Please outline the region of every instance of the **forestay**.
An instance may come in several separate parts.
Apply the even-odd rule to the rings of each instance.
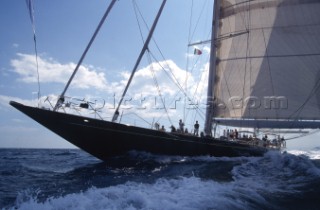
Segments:
[[[242,119],[249,122],[250,126],[254,126],[256,122],[263,122],[263,120],[289,120],[290,124],[280,123],[267,123],[264,127],[299,127],[299,121],[304,120],[311,121],[317,124],[311,126],[312,123],[307,123],[312,128],[319,127],[320,113],[320,0],[221,0],[219,27],[218,37],[215,41],[217,49],[216,75],[214,88],[215,101],[214,118],[227,118],[241,125],[241,122],[233,119]],[[298,122],[295,126],[292,121]],[[255,119],[260,121],[251,121]]]

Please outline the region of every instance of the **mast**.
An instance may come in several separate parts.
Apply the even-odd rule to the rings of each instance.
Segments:
[[[125,88],[121,98],[115,111],[112,120],[112,122],[115,122],[117,119],[119,115],[119,109],[125,96],[128,89],[130,85],[134,75],[138,67],[145,52],[148,48],[150,41],[153,35],[153,33],[155,29],[162,12],[164,7],[166,3],[166,0],[163,0],[163,1],[155,19],[149,33],[147,38],[142,49],[138,58],[133,69],[127,84]]]
[[[64,96],[74,77],[83,61],[94,40],[100,29],[107,17],[110,12],[116,1],[117,0],[112,0],[112,1],[109,5],[104,15],[98,25],[91,39],[88,44],[79,61],[77,65],[67,83],[63,91],[59,97],[53,111],[56,111],[64,100]]]
[[[204,130],[205,134],[210,136],[212,135],[211,133],[213,121],[214,103],[214,94],[213,87],[215,79],[216,65],[216,43],[218,32],[219,25],[220,7],[220,0],[214,0],[213,11],[212,31],[211,40],[210,61],[209,69],[208,82],[207,99],[206,114]]]

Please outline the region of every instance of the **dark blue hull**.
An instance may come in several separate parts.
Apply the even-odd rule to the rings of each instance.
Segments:
[[[239,156],[262,156],[268,149],[259,147],[227,141],[217,140],[210,137],[203,138],[175,133],[171,133],[131,126],[95,119],[74,115],[67,114],[39,108],[26,106],[16,102],[10,101],[11,105],[39,123],[81,149],[102,160],[105,160],[110,157],[121,155],[133,150],[149,152],[154,154],[188,156],[197,156],[202,155],[234,157]]]

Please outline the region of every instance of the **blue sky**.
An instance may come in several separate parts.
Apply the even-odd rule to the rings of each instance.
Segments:
[[[1,27],[0,40],[0,111],[1,115],[0,124],[0,147],[28,147],[35,148],[39,147],[52,148],[71,147],[73,146],[25,116],[8,105],[9,100],[14,100],[29,104],[36,105],[37,92],[38,88],[36,79],[35,56],[32,27],[25,1],[2,0],[0,4],[0,23]],[[60,0],[53,1],[45,0],[34,0],[35,29],[36,29],[41,91],[41,96],[54,95],[59,95],[80,57],[110,1]],[[126,0],[117,2],[97,37],[72,85],[66,95],[70,95],[89,98],[103,98],[111,99],[107,102],[110,107],[114,94],[120,95],[129,73],[133,67],[142,46],[142,42],[132,3]],[[170,67],[176,80],[181,84],[185,84],[185,75],[188,75],[188,85],[190,92],[199,91],[194,97],[204,94],[207,65],[209,54],[209,46],[199,46],[204,53],[200,56],[192,55],[193,47],[187,48],[187,43],[210,39],[210,29],[212,1],[208,0],[199,0],[195,1],[191,22],[190,19],[191,1],[175,0],[168,2],[155,32],[154,38],[164,57],[163,59],[153,41],[150,46],[150,52],[164,65]],[[149,108],[154,105],[154,100],[157,90],[153,85],[153,80],[150,71],[150,63],[145,56],[137,72],[129,94],[139,103],[139,95],[148,97],[144,105]],[[168,87],[161,93],[171,100],[169,106],[173,107],[172,102],[180,98],[184,94],[176,95],[173,88],[177,88],[159,66],[153,65],[152,69],[157,75],[159,85]],[[146,24],[150,27],[161,2],[136,0]],[[160,123],[165,125],[168,129],[170,122],[164,116],[153,109],[150,113],[141,113],[142,118],[150,123],[155,119],[160,119]],[[180,118],[198,119],[201,123],[202,118],[194,113],[189,114],[182,113],[172,109],[170,115],[174,123]],[[308,145],[316,145],[315,139],[320,139],[320,134],[301,139]],[[127,123],[143,123],[140,118],[133,118],[133,114],[129,113]],[[145,40],[148,32],[141,17],[139,23]],[[301,141],[291,143],[295,148]],[[109,120],[111,112],[104,117]],[[177,106],[182,106],[180,100]],[[197,80],[204,81],[198,84]]]
[[[0,6],[0,19],[1,23],[0,52],[1,81],[0,88],[0,110],[1,114],[0,129],[2,136],[0,140],[0,147],[71,147],[67,142],[26,117],[8,105],[9,100],[14,100],[27,104],[36,105],[37,93],[38,89],[32,26],[25,1],[1,1]],[[91,37],[110,1],[82,1],[76,0],[62,1],[40,1],[34,0],[34,20],[36,32],[41,96],[61,94],[65,84]],[[69,90],[65,95],[111,99],[106,103],[110,103],[114,95],[120,96],[129,73],[132,69],[142,47],[142,41],[133,6],[132,1],[117,1],[112,11],[93,44]],[[192,21],[192,38],[189,38],[191,1],[183,4],[179,1],[168,1],[167,5],[154,35],[154,39],[161,50],[162,57],[153,41],[150,45],[150,50],[155,58],[171,68],[175,78],[182,85],[185,81],[187,57],[197,69],[195,76],[201,79],[205,79],[201,73],[206,68],[209,52],[207,46],[203,46],[204,56],[192,56],[193,48],[187,48],[188,40],[206,40],[210,38],[209,25],[196,24],[199,18],[210,24],[212,3],[207,0],[202,0],[200,6],[195,6],[193,11],[197,18]],[[153,101],[157,91],[154,87],[149,65],[156,60],[149,61],[145,55],[139,67],[128,96],[134,96],[135,102],[139,101],[139,94],[143,97],[147,96],[147,100],[144,106],[150,107],[155,105]],[[146,39],[148,30],[145,24],[150,28],[161,1],[136,1],[143,18],[139,17],[139,22],[143,38]],[[176,88],[164,73],[160,71],[160,66],[153,66],[153,71],[157,74],[159,86],[170,86],[161,93],[169,97],[171,107],[174,100],[181,97],[175,94],[173,88]],[[157,117],[168,129],[170,122],[164,119],[163,114],[157,113],[153,109],[151,114],[141,113],[143,118],[150,123]],[[128,113],[128,123],[139,123],[140,118],[133,119],[132,113]],[[172,109],[171,118],[182,117]],[[190,87],[194,82],[194,77],[189,73]],[[110,118],[111,112],[105,117]],[[199,15],[201,10],[204,15]],[[201,89],[207,89],[202,85]]]

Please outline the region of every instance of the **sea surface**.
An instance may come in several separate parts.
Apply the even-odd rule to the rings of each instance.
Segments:
[[[37,209],[41,210],[52,209],[66,210],[74,209],[78,210],[87,209],[151,209],[158,210],[175,209],[179,210],[208,209],[226,210],[239,209],[247,210],[270,209],[300,209],[305,210],[320,209],[320,148],[315,148],[307,152],[299,151],[289,151],[281,153],[270,152],[261,157],[216,158],[207,156],[191,157],[162,156],[139,152],[131,152],[124,156],[111,158],[106,162],[102,162],[80,150],[74,149],[0,149],[0,209],[24,209],[28,210]]]

